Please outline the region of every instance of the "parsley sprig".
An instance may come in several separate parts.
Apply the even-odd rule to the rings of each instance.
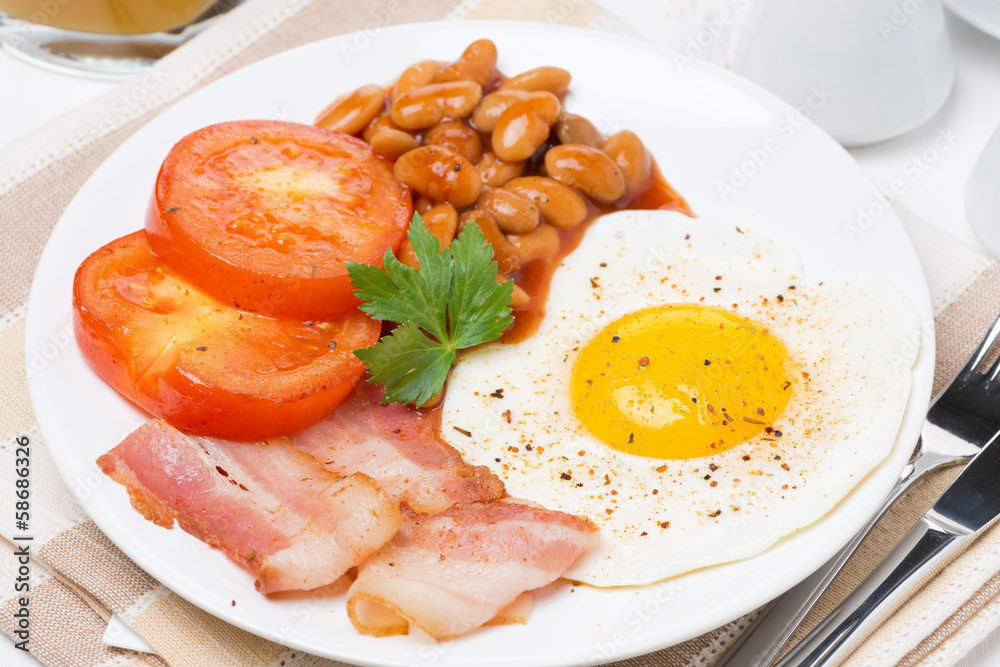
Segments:
[[[441,392],[450,369],[456,363],[458,350],[497,339],[512,321],[509,305],[513,288],[513,280],[497,283],[497,264],[493,259],[493,251],[475,224],[468,224],[447,249],[442,251],[438,239],[427,229],[419,214],[415,213],[409,231],[409,239],[419,263],[419,271],[400,263],[388,249],[383,258],[384,270],[375,266],[348,262],[347,267],[357,297],[362,299],[361,310],[376,319],[400,323],[393,331],[371,347],[355,350],[354,354],[366,365],[372,384],[386,384],[382,403],[392,402],[421,404]]]

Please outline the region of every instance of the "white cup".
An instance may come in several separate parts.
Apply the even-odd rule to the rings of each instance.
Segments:
[[[978,237],[994,256],[1000,257],[1000,127],[998,127],[984,149],[973,169],[966,186],[964,202],[967,220]]]
[[[758,0],[754,4],[736,48],[734,69],[797,107],[807,103],[811,118],[839,142],[849,146],[870,144],[902,134],[926,122],[946,101],[954,81],[953,57],[941,0]]]

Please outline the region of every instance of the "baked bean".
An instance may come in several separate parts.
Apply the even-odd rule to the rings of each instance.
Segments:
[[[411,91],[428,85],[434,83],[437,76],[441,69],[440,63],[432,60],[426,60],[414,64],[407,68],[399,78],[395,86],[393,95],[394,99],[398,99],[402,95]]]
[[[384,112],[374,118],[362,132],[362,138],[366,141],[370,141],[371,136],[382,130],[386,129],[401,130],[396,124],[392,122],[391,118],[387,112]]]
[[[477,83],[465,81],[432,84],[415,89],[398,96],[393,102],[390,108],[391,119],[401,128],[415,130],[428,128],[440,122],[445,118],[464,119],[472,113],[482,97],[482,89]]]
[[[530,296],[521,287],[514,283],[510,304],[510,308],[517,308],[527,304],[530,300]]]
[[[447,204],[437,204],[421,215],[429,231],[437,237],[442,249],[449,247],[456,233],[458,222],[458,215],[454,207]]]
[[[602,133],[587,119],[579,115],[568,113],[562,113],[555,125],[555,130],[560,142],[564,144],[582,144],[599,150],[603,150],[606,141]]]
[[[491,133],[505,110],[516,101],[527,95],[527,91],[517,90],[498,90],[484,96],[471,116],[470,121],[477,131],[484,133]]]
[[[503,112],[492,133],[492,151],[501,159],[508,162],[514,162],[530,158],[549,136],[551,126],[558,117],[560,106],[558,99],[550,93],[542,91],[532,93],[513,103]]]
[[[493,215],[502,231],[515,234],[525,234],[537,227],[540,221],[539,207],[530,199],[514,191],[503,189],[490,189],[482,195],[477,206],[488,211]]]
[[[493,187],[498,187],[519,176],[523,173],[525,165],[524,161],[512,162],[505,162],[497,158],[494,153],[487,151],[476,165],[484,184]]]
[[[408,152],[397,158],[394,167],[394,174],[397,180],[422,194],[429,196],[437,202],[445,202],[459,209],[470,206],[475,203],[479,196],[481,188],[481,180],[475,167],[463,157],[438,146],[425,146]]]
[[[356,134],[362,130],[377,117],[384,107],[386,92],[381,86],[373,85],[366,85],[346,95],[340,97],[327,107],[317,118],[316,125],[323,128],[348,134]]]
[[[519,263],[523,265],[531,261],[538,259],[550,260],[555,258],[560,248],[560,236],[557,230],[550,225],[542,223],[535,230],[523,235],[510,235],[509,240],[516,250]]]
[[[560,229],[566,229],[574,227],[585,221],[588,215],[588,207],[586,201],[571,188],[551,178],[533,176],[512,179],[504,187],[528,198],[536,204],[546,222]]]
[[[472,81],[484,87],[489,81],[494,71],[497,59],[497,50],[493,42],[487,39],[482,39],[474,42],[467,47],[462,56],[453,63],[441,69],[437,76],[437,82],[464,81]]]
[[[449,247],[454,237],[458,222],[458,216],[454,208],[446,204],[438,204],[426,211],[421,216],[428,230],[438,238],[441,249]],[[401,247],[397,255],[397,259],[406,266],[419,270],[419,261],[411,243],[408,238]]]
[[[444,120],[424,133],[423,141],[425,145],[439,145],[464,157],[472,163],[477,163],[483,156],[482,142],[478,133],[463,121],[451,120]]]
[[[414,202],[414,210],[422,215],[435,206],[434,200],[424,195],[419,195]]]
[[[522,73],[504,82],[500,89],[513,89],[529,91],[546,91],[560,97],[566,94],[572,75],[566,70],[556,67],[539,67]]]
[[[590,147],[579,144],[567,144],[553,147],[545,154],[545,165],[549,176],[571,187],[575,188],[591,198],[600,202],[609,203],[622,197],[626,190],[626,182],[621,170],[613,160],[602,152]]]
[[[499,272],[510,275],[520,269],[517,252],[509,239],[501,232],[493,215],[487,211],[480,209],[463,212],[459,217],[460,223],[460,229],[471,222],[478,226],[485,239],[493,248],[494,258],[497,261]]]
[[[512,294],[510,304],[511,309],[527,304],[530,300],[530,296],[519,286],[515,283],[512,287]],[[501,284],[507,281],[510,278],[502,273],[498,272],[496,279],[497,284]]]
[[[624,176],[629,197],[634,197],[640,194],[647,188],[652,171],[652,160],[649,153],[638,136],[629,130],[623,130],[609,137],[605,146],[605,152],[620,168]]]
[[[409,239],[406,239],[397,254],[397,258],[400,262],[409,267],[418,270],[420,269],[419,262],[412,245]]]
[[[371,136],[368,140],[374,152],[393,160],[397,159],[403,154],[419,147],[417,140],[409,133],[396,129],[384,129]]]

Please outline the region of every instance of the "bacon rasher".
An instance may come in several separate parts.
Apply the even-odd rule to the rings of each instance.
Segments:
[[[485,624],[514,602],[522,592],[537,589],[555,580],[598,539],[597,528],[586,519],[517,502],[462,503],[437,514],[418,514],[405,509],[406,522],[391,542],[359,568],[358,578],[348,591],[348,614],[361,633],[379,636],[406,633],[411,622],[438,640],[450,639]]]
[[[97,461],[103,471],[128,489],[133,506],[149,520],[170,529],[175,521],[188,533],[224,551],[230,558],[258,575],[257,588],[264,593],[291,590],[309,590],[332,582],[381,548],[404,522],[398,506],[365,475],[358,474],[340,479],[283,437],[253,444],[189,435],[156,418],[143,425]]]
[[[506,496],[502,481],[486,467],[470,465],[440,437],[440,415],[436,413],[424,414],[399,404],[380,405],[382,389],[361,381],[347,401],[324,420],[290,437],[294,445],[313,456],[330,471],[342,475],[360,472],[370,477],[397,502],[419,512],[429,513],[442,511],[456,503],[495,500]]]

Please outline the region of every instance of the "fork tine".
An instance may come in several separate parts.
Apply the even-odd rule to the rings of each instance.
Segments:
[[[990,350],[1000,336],[1000,316],[994,322],[988,333],[971,356],[969,360],[960,373],[960,375],[968,375],[976,372],[988,355]],[[989,370],[990,380],[995,379],[998,371],[1000,371],[1000,359]]]

